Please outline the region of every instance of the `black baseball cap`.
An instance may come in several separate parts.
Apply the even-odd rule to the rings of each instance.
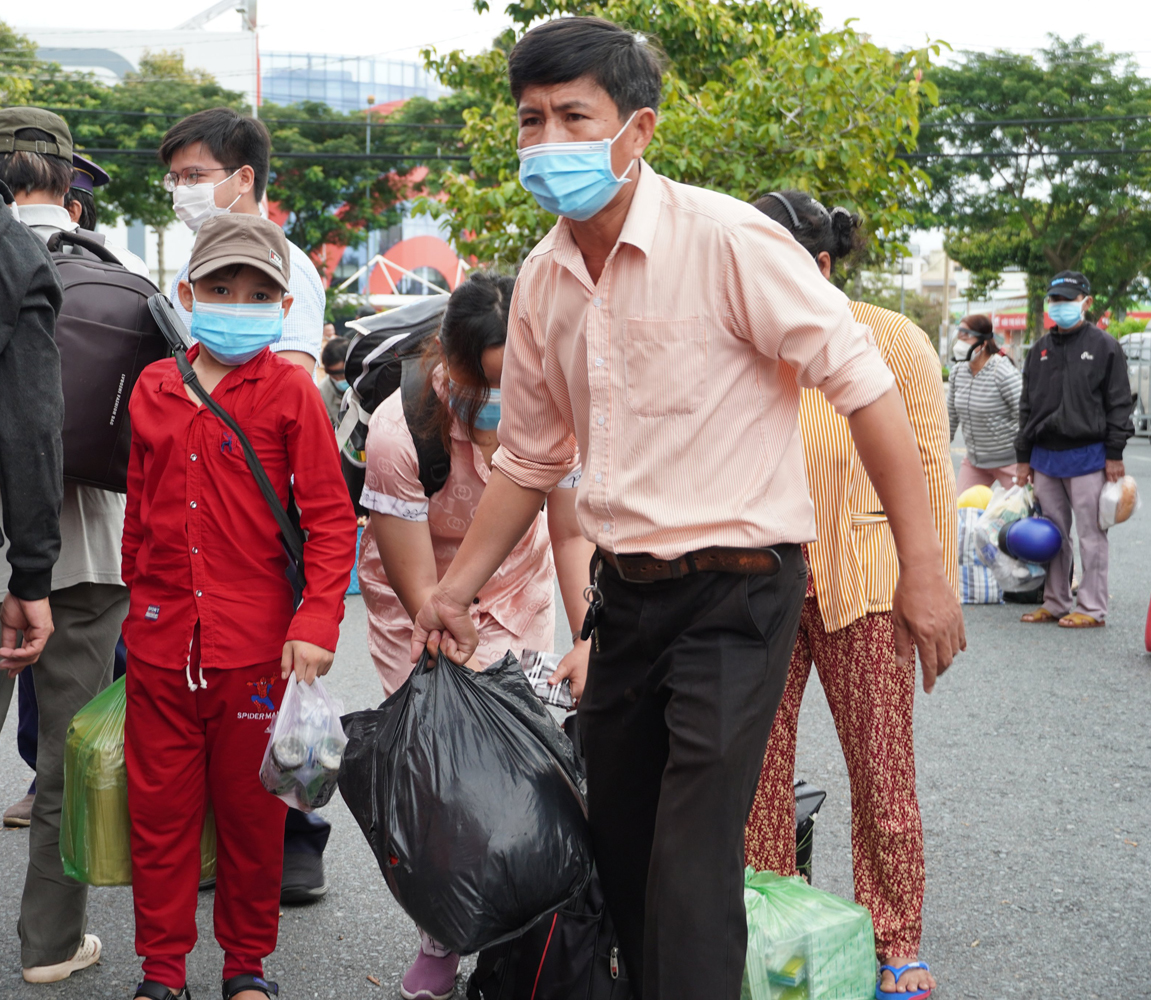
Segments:
[[[1087,296],[1091,294],[1090,282],[1082,273],[1066,270],[1058,273],[1051,280],[1046,292],[1046,296],[1055,296],[1071,300],[1077,299],[1080,295]]]

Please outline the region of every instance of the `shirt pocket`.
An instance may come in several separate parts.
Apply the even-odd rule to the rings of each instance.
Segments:
[[[671,319],[651,319],[627,318],[625,327],[624,350],[627,401],[631,410],[639,416],[656,417],[694,413],[704,401],[707,381],[707,339],[705,322],[697,317]]]

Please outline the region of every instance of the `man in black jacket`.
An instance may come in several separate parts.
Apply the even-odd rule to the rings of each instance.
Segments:
[[[1123,453],[1127,439],[1133,434],[1131,392],[1125,357],[1117,341],[1085,319],[1092,303],[1089,281],[1079,272],[1062,271],[1052,279],[1047,292],[1047,311],[1056,326],[1030,349],[1024,365],[1019,430],[1016,441],[1018,484],[1033,479],[1035,496],[1044,515],[1056,523],[1063,536],[1063,547],[1049,565],[1042,607],[1021,617],[1027,623],[1057,622],[1062,627],[1083,628],[1104,626],[1108,602],[1108,540],[1098,523],[1099,499],[1104,484],[1124,477]],[[1078,611],[1074,611],[1070,580],[1073,558],[1070,536],[1073,515],[1080,541],[1082,576],[1078,594]]]
[[[56,318],[62,305],[63,287],[43,242],[18,221],[11,190],[0,182],[0,364],[0,507],[2,514],[1,548],[7,536],[6,558],[11,573],[0,610],[0,726],[6,716],[15,676],[39,657],[53,629],[48,597],[51,588],[52,570],[60,551],[59,518],[63,493],[61,432],[63,417],[60,361],[54,338]]]

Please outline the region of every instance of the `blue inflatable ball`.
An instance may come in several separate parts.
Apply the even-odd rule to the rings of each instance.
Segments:
[[[1062,545],[1062,536],[1058,527],[1048,518],[1037,516],[1020,519],[1011,523],[999,535],[999,547],[1010,556],[1017,559],[1038,564],[1046,564],[1057,555]]]

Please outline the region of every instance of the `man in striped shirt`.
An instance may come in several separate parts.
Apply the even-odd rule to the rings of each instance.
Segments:
[[[564,18],[527,32],[508,60],[520,124],[521,181],[560,221],[525,261],[513,297],[501,390],[505,401],[492,477],[458,555],[416,620],[412,658],[426,645],[463,663],[476,646],[468,608],[580,450],[584,472],[577,503],[582,531],[598,545],[593,567],[595,605],[586,624],[594,640],[580,714],[587,764],[589,817],[600,875],[631,977],[644,1000],[738,998],[747,944],[742,892],[743,832],[799,619],[807,572],[798,546],[815,536],[797,421],[800,387],[819,388],[849,421],[858,452],[888,515],[899,552],[901,576],[893,603],[897,649],[906,657],[918,646],[928,689],[964,644],[962,616],[944,572],[916,444],[890,373],[846,302],[784,229],[740,201],[662,179],[640,159],[654,132],[661,82],[659,59],[642,38],[596,18]]]

